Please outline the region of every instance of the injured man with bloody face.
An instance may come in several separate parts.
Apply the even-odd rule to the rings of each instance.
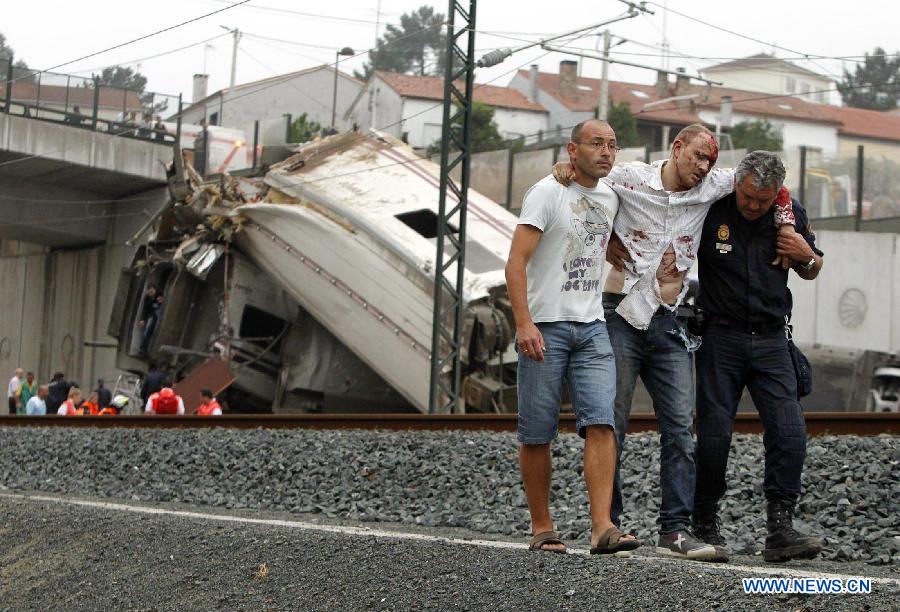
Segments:
[[[659,423],[661,442],[661,494],[658,551],[677,557],[701,560],[720,560],[728,553],[696,539],[690,531],[695,479],[693,427],[693,377],[692,354],[700,342],[688,332],[686,318],[679,316],[679,307],[687,291],[686,276],[696,260],[705,217],[713,203],[734,190],[734,170],[714,168],[719,153],[714,134],[704,126],[697,124],[686,127],[676,136],[669,159],[648,164],[637,162],[615,166],[604,180],[619,197],[619,209],[613,222],[614,234],[608,247],[607,258],[613,266],[603,288],[605,315],[616,362],[616,390],[615,411],[620,465],[637,377],[640,376],[650,394]],[[789,194],[776,201],[775,223],[783,227],[778,231],[793,232],[793,216]],[[622,497],[617,468],[612,517],[617,524],[621,519]],[[571,180],[571,164],[561,163],[554,166],[554,176],[565,185]]]

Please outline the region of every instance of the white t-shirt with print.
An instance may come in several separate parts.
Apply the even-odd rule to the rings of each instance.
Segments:
[[[526,268],[528,307],[534,322],[574,321],[585,322],[604,320],[601,283],[605,261],[605,255],[618,205],[618,198],[611,188],[601,181],[595,188],[584,187],[573,181],[568,187],[561,185],[550,175],[537,183],[526,193],[518,223],[534,226],[543,232],[539,242]]]

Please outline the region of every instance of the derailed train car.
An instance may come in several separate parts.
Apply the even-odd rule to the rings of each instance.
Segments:
[[[167,362],[178,377],[187,377],[209,359],[224,359],[236,379],[227,392],[233,407],[261,410],[428,410],[439,175],[438,167],[389,135],[348,133],[298,147],[256,176],[220,176],[206,182],[177,156],[170,170],[171,205],[162,216],[154,235],[138,250],[130,267],[123,271],[109,332],[118,339],[118,363],[123,370],[142,371],[150,360]],[[506,411],[515,410],[515,360],[512,313],[505,286],[504,266],[516,220],[506,209],[470,190],[466,243],[465,317],[462,358],[467,411]],[[145,353],[141,352],[143,296],[151,283],[164,295],[158,322]]]

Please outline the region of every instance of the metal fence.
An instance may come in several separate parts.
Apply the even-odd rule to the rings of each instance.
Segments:
[[[882,155],[866,155],[864,147],[858,147],[855,155],[827,157],[803,147],[781,154],[788,171],[786,182],[792,193],[804,206],[811,220],[828,220],[820,227],[834,229],[900,229],[900,163]],[[532,185],[550,173],[553,163],[567,159],[564,147],[553,147],[515,153],[507,149],[473,154],[471,187],[515,212],[519,210],[525,194]],[[618,163],[647,159],[653,160],[668,157],[668,152],[651,152],[645,155],[644,148],[622,149],[617,156]],[[734,167],[747,150],[722,151],[719,161],[720,167]],[[801,184],[800,175],[806,177]]]
[[[13,59],[0,57],[0,110],[5,113],[41,120],[67,124],[74,127],[108,133],[114,135],[163,142],[174,142],[178,136],[178,130],[167,129],[162,123],[162,116],[180,111],[181,96],[102,84],[97,79],[65,74],[31,70],[15,66]]]
[[[868,155],[864,146],[859,145],[854,154],[826,156],[812,149],[800,146],[795,156],[788,155],[788,185],[807,209],[810,219],[830,221],[825,227],[836,229],[865,229],[872,226],[872,222],[900,218],[900,162],[874,152]],[[791,157],[796,157],[796,163],[792,163]]]

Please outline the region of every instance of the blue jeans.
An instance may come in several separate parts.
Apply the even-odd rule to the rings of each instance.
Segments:
[[[652,399],[661,441],[660,474],[661,504],[657,521],[660,534],[689,528],[695,487],[695,445],[692,432],[694,407],[692,357],[682,337],[686,331],[684,322],[665,309],[660,309],[654,316],[647,330],[637,330],[614,311],[621,297],[604,295],[604,303],[611,341],[615,355],[617,376],[615,410],[617,443],[617,462],[611,516],[613,522],[619,524],[623,504],[620,469],[635,386],[639,374]]]
[[[517,377],[518,421],[518,441],[524,444],[547,444],[557,436],[563,383],[568,383],[579,435],[585,437],[587,427],[597,425],[614,426],[615,362],[605,322],[599,320],[587,323],[565,321],[536,324],[545,342],[544,361],[537,362],[519,353]]]
[[[733,422],[744,387],[748,388],[763,425],[763,441],[765,452],[764,491],[767,499],[795,503],[801,492],[801,475],[806,453],[806,428],[801,406],[797,399],[796,377],[784,330],[753,334],[728,329],[712,324],[704,333],[702,346],[697,354],[697,476],[696,505],[698,513],[709,514],[715,511],[718,502],[726,491],[726,471],[732,436]]]

